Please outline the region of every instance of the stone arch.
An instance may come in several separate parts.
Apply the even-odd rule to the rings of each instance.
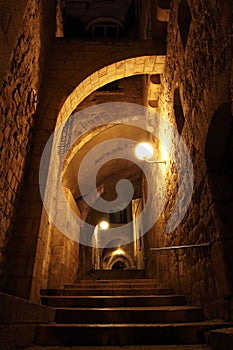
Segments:
[[[122,262],[126,267],[126,269],[132,269],[134,268],[134,264],[133,259],[129,254],[125,253],[121,255],[112,256],[109,260],[107,265],[107,269],[111,270],[112,269],[114,264],[118,262]]]
[[[86,97],[91,93],[97,89],[115,80],[114,77],[117,77],[117,79],[121,79],[127,77],[135,75],[143,74],[147,74],[148,69],[145,66],[145,62],[151,59],[151,63],[154,58],[150,58],[146,56],[142,57],[137,57],[123,61],[121,61],[103,68],[96,72],[92,74],[82,81],[72,92],[67,98],[60,111],[58,117],[58,124],[61,118],[62,123],[68,117],[79,103]],[[126,67],[133,67],[127,71]],[[106,67],[108,72],[106,73]],[[98,78],[102,76],[102,79]],[[133,68],[134,65],[136,69]],[[112,72],[113,74],[109,73]]]
[[[213,197],[217,207],[220,211],[225,202],[226,205],[233,203],[233,162],[233,117],[231,113],[231,102],[226,102],[219,106],[212,120],[210,125],[206,143],[206,160],[208,172],[209,182],[212,189]],[[231,232],[233,228],[232,211],[228,212],[227,208],[224,208],[225,214],[222,211],[220,224],[222,232]]]
[[[71,114],[76,107],[91,93],[101,87],[113,81],[134,75],[147,74],[162,74],[164,69],[165,59],[165,51],[163,45],[154,43],[154,41],[134,41],[126,43],[118,42],[113,46],[107,43],[91,42],[82,42],[76,39],[58,39],[54,40],[54,44],[48,64],[48,70],[43,92],[41,107],[41,112],[42,118],[52,120],[58,124],[65,121]]]
[[[33,174],[38,174],[42,153],[49,136],[60,123],[66,121],[80,102],[92,92],[109,82],[126,77],[138,74],[163,74],[165,59],[164,45],[150,41],[120,42],[116,41],[114,46],[110,43],[86,42],[71,38],[54,38],[48,58],[47,69],[44,81],[38,114],[38,126],[34,140],[34,149],[30,161],[30,167]],[[26,238],[31,236],[31,222],[35,223],[33,230],[35,238],[26,253],[23,243],[19,246],[20,256],[25,260],[24,256],[36,258],[36,265],[31,267],[32,273],[30,278],[20,279],[20,285],[15,289],[15,293],[35,301],[39,299],[39,290],[44,287],[48,287],[50,282],[48,278],[50,271],[54,268],[53,280],[59,285],[63,283],[62,278],[69,273],[69,281],[75,280],[79,271],[75,264],[71,265],[68,260],[63,263],[53,255],[48,256],[47,252],[54,235],[64,243],[62,250],[68,249],[73,252],[76,260],[77,248],[76,242],[71,242],[59,232],[53,232],[54,228],[43,208],[40,194],[38,190],[39,180],[36,176],[31,177],[27,185],[27,198],[25,202],[25,208],[31,208],[31,217],[22,214],[21,223],[25,227],[24,234]],[[21,235],[20,227],[16,232],[15,239]],[[32,206],[30,201],[31,197],[35,198]],[[37,247],[40,240],[40,249]],[[35,187],[37,191],[35,196]]]
[[[232,270],[233,258],[231,253],[233,249],[233,219],[232,215],[233,209],[233,117],[231,111],[231,102],[227,102],[220,105],[214,115],[210,125],[206,143],[205,153],[206,159],[208,180],[213,200],[215,210],[218,240],[219,241],[214,244],[219,246],[219,248],[222,252],[222,257],[230,290],[233,291]]]
[[[101,58],[97,58],[92,64],[96,66],[95,71],[93,66],[88,65],[84,70],[84,74],[80,79],[80,71],[78,75],[74,70],[71,80],[70,77],[70,72],[68,71],[66,76],[64,76],[64,83],[61,87],[66,90],[66,97],[63,102],[61,97],[59,103],[63,103],[58,114],[49,107],[50,103],[48,104],[47,111],[54,114],[54,120],[57,116],[57,121],[56,125],[58,126],[67,120],[73,111],[84,98],[88,96],[88,95],[102,86],[115,80],[135,75],[144,74],[161,74],[163,71],[165,60],[165,56],[161,55],[151,54],[151,50],[154,51],[154,47],[149,49],[144,47],[141,42],[136,51],[128,50],[128,45],[123,52],[123,58],[118,62],[118,54],[111,55],[103,57],[103,53],[101,53]],[[60,95],[60,90],[55,90],[53,86],[54,97]],[[97,53],[95,49],[95,57],[100,55],[100,48]],[[141,55],[142,52],[147,52],[149,55]],[[104,66],[108,60],[110,65]],[[53,98],[53,103],[57,101]]]

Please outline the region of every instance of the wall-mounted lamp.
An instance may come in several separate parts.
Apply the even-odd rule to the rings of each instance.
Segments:
[[[105,220],[101,220],[103,221],[100,221],[98,225],[99,229],[103,230],[107,230],[109,227],[109,222]]]
[[[144,142],[142,142],[137,145],[135,149],[135,154],[138,159],[146,161],[148,163],[161,163],[166,164],[166,161],[159,161],[152,159],[154,152],[153,147],[150,143]]]

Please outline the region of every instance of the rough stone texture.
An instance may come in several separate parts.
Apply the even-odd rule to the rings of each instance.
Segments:
[[[27,2],[26,0],[23,0],[19,2],[16,2],[12,0],[6,1],[0,0],[0,20],[1,24],[0,29],[0,39],[1,49],[0,58],[1,62],[0,71],[0,81],[2,81],[9,67],[11,55],[16,43],[18,37],[18,33],[22,24],[25,9]]]
[[[232,230],[226,227],[227,220],[232,224],[232,219],[228,209],[224,211],[224,205],[232,209],[232,204],[226,197],[226,193],[232,193],[231,187],[226,185],[226,180],[218,182],[218,190],[222,194],[222,203],[217,202],[213,193],[210,181],[210,171],[207,167],[205,157],[207,137],[212,118],[219,106],[230,100],[230,93],[232,86],[229,79],[232,69],[231,37],[232,27],[232,6],[230,0],[221,4],[213,2],[197,1],[188,1],[192,18],[185,52],[182,44],[177,19],[178,2],[171,2],[170,22],[168,28],[168,43],[167,60],[164,74],[162,78],[162,91],[159,108],[160,113],[175,125],[175,119],[173,107],[173,100],[174,90],[179,87],[185,120],[182,136],[193,162],[194,172],[194,188],[191,202],[188,210],[183,220],[177,228],[169,234],[165,233],[166,222],[170,216],[175,204],[177,189],[177,172],[173,163],[167,175],[167,201],[162,216],[148,236],[149,247],[158,247],[211,242],[212,246],[208,248],[196,248],[183,250],[148,253],[148,270],[150,276],[156,276],[165,283],[184,293],[188,298],[190,302],[203,305],[207,318],[222,317],[226,319],[232,318],[232,296],[231,284],[232,278],[228,272],[232,267],[232,261],[229,256],[227,261],[224,248],[224,244],[232,245]],[[184,190],[177,214],[185,203],[187,190]],[[158,168],[151,170],[155,183],[158,183]],[[221,134],[223,138],[227,131],[222,128],[215,135]],[[217,150],[220,143],[217,137],[214,145]],[[166,141],[169,145],[169,134]],[[228,242],[224,243],[227,234]],[[219,123],[225,114],[223,113]]]
[[[0,303],[1,307],[0,318],[0,341],[2,349],[6,350],[10,350],[19,349],[19,347],[30,346],[33,342],[35,337],[37,325],[40,323],[45,323],[54,321],[55,313],[54,309],[47,307],[31,303],[25,300],[19,298],[13,297],[3,293],[0,293]]]
[[[36,1],[22,1],[20,5],[12,1],[7,2],[4,18],[9,22],[5,33],[8,41],[12,38],[6,59],[9,59],[9,65],[5,67],[4,79],[1,85],[0,96],[0,105],[1,123],[0,127],[1,155],[0,171],[1,175],[1,195],[0,199],[1,213],[1,239],[0,256],[2,283],[4,289],[14,291],[16,287],[14,279],[15,275],[30,276],[34,264],[32,259],[26,264],[20,259],[13,259],[13,255],[18,256],[18,250],[23,247],[27,250],[28,245],[33,245],[33,228],[35,222],[31,215],[38,205],[34,198],[39,195],[36,187],[31,199],[31,204],[23,208],[24,214],[29,218],[27,226],[32,236],[24,238],[25,226],[19,219],[17,225],[20,232],[16,237],[14,233],[14,243],[12,239],[12,233],[15,223],[15,216],[18,205],[18,200],[25,181],[27,159],[31,148],[32,134],[33,127],[36,121],[39,96],[47,48],[54,25],[50,11],[53,10],[53,5],[48,5],[46,1]],[[12,273],[11,286],[6,287],[6,272],[3,263]],[[6,262],[6,248],[12,257]],[[13,26],[15,30],[11,35],[10,31]],[[30,176],[38,176],[32,172]],[[18,243],[21,242],[21,248]]]

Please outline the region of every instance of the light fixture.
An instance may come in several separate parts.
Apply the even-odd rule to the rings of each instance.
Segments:
[[[126,253],[120,248],[116,249],[118,250],[113,251],[112,255],[115,255],[113,256],[118,255],[123,255]]]
[[[107,220],[103,220],[98,224],[100,225],[98,225],[100,229],[105,230],[107,230],[109,227],[109,222],[105,221]]]
[[[166,164],[166,161],[158,161],[150,158],[152,158],[154,154],[153,146],[150,143],[146,142],[142,142],[138,144],[135,149],[135,154],[138,159],[146,161],[148,163],[161,163]]]

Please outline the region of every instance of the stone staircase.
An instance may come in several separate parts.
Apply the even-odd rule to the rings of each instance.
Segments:
[[[41,301],[43,305],[51,306],[56,309],[55,323],[41,324],[38,328],[36,339],[36,344],[47,350],[58,345],[60,350],[72,346],[72,349],[93,349],[111,349],[117,349],[120,345],[132,349],[174,349],[188,349],[210,349],[205,345],[206,333],[214,329],[219,329],[230,326],[228,323],[216,320],[212,321],[205,321],[202,308],[194,306],[187,306],[185,296],[173,294],[173,290],[163,287],[151,279],[139,278],[135,273],[134,278],[127,278],[126,273],[122,279],[105,279],[106,275],[102,276],[99,275],[98,279],[91,277],[73,285],[65,285],[63,289],[41,290]]]

